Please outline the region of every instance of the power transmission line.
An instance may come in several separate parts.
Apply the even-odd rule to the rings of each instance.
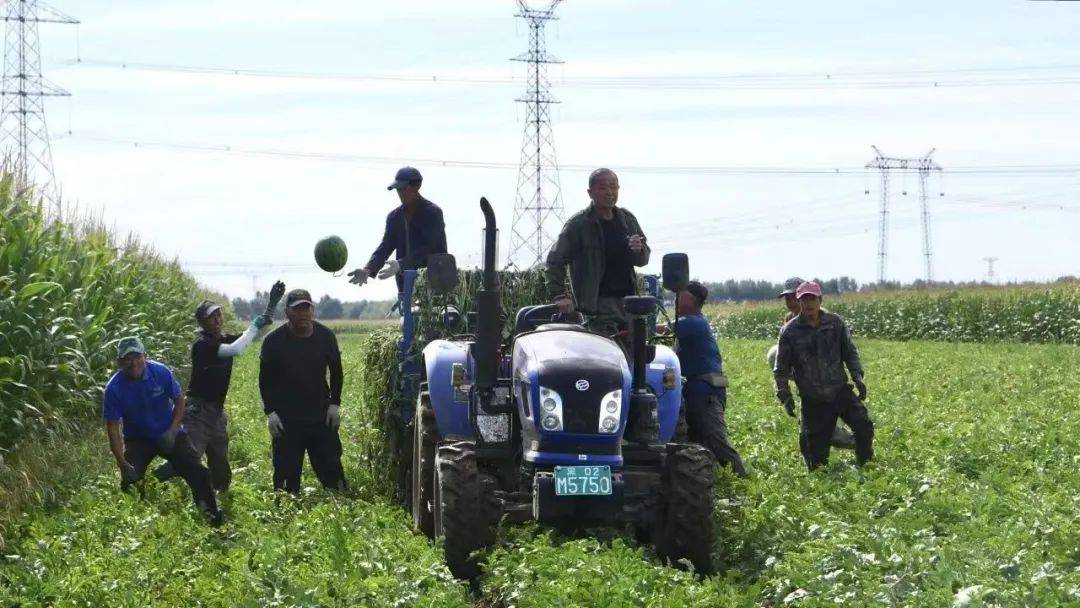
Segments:
[[[1063,65],[959,68],[931,70],[905,70],[722,74],[587,76],[564,76],[553,81],[560,86],[571,88],[598,89],[642,89],[695,91],[712,90],[793,90],[842,88],[862,88],[871,89],[1065,85],[1080,84],[1080,65]],[[519,86],[528,80],[511,77],[478,77],[430,74],[364,74],[282,70],[235,67],[205,66],[86,58],[59,63],[68,66],[90,66],[113,69],[259,78],[302,79],[432,85]],[[1035,75],[1021,76],[1026,71]]]
[[[339,162],[400,165],[413,163],[430,166],[473,169],[516,170],[520,168],[519,163],[497,161],[379,156],[350,153],[248,147],[223,144],[166,142],[147,139],[132,139],[77,132],[64,136],[66,140],[129,146],[140,149],[158,149],[183,152],[219,153],[255,157],[274,157]],[[608,162],[607,166],[620,173],[732,176],[779,175],[832,176],[865,176],[865,169],[852,167],[768,166],[700,166],[626,165]],[[1080,174],[1080,164],[1028,164],[1024,165],[983,165],[956,166],[942,172],[952,175],[1011,176],[1020,175],[1027,176],[1068,177]],[[560,163],[559,171],[590,172],[599,164],[570,164]],[[895,172],[918,173],[915,168]]]

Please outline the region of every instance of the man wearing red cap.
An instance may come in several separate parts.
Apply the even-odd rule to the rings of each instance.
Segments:
[[[812,470],[828,462],[832,434],[839,417],[854,431],[856,463],[862,465],[873,457],[873,424],[864,403],[867,391],[858,354],[845,321],[840,317],[821,308],[822,294],[820,285],[813,281],[801,283],[795,291],[801,313],[784,325],[779,335],[777,356],[773,371],[777,390],[776,396],[790,416],[795,417],[794,400],[790,390],[788,373],[792,373],[802,401],[801,445],[808,469]],[[858,394],[848,383],[848,372]]]
[[[791,277],[784,282],[784,290],[776,296],[784,300],[786,315],[781,326],[795,318],[799,315],[800,311],[799,301],[796,296],[796,292],[799,286],[805,282],[801,277]],[[833,447],[844,449],[854,449],[855,445],[853,433],[841,424],[837,424],[834,430],[831,441]],[[766,356],[769,369],[772,370],[775,366],[778,345],[774,344],[767,352]],[[793,377],[789,369],[788,374],[789,380]],[[802,449],[805,450],[805,445],[801,445]]]

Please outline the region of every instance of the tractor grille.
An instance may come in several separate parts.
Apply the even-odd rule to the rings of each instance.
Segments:
[[[540,376],[540,385],[557,391],[562,398],[563,408],[563,432],[597,434],[602,397],[611,391],[622,388],[623,376],[621,368],[604,364],[593,359],[584,359],[573,358],[544,362]],[[588,390],[580,391],[576,385],[579,380],[586,380],[589,384]]]

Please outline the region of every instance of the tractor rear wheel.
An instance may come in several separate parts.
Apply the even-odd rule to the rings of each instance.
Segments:
[[[713,508],[714,459],[708,450],[696,444],[669,444],[664,466],[663,477],[664,507],[654,535],[657,552],[661,558],[676,563],[680,560],[688,560],[699,574],[711,573],[711,555],[713,536],[712,512]]]
[[[430,538],[434,537],[433,499],[435,478],[434,471],[436,444],[438,435],[435,415],[432,407],[429,393],[425,391],[419,394],[414,422],[412,470],[412,485],[411,508],[414,527]]]
[[[494,522],[486,507],[488,503],[480,476],[477,461],[475,443],[471,441],[444,441],[438,445],[435,459],[434,510],[434,531],[436,538],[442,538],[447,564],[452,574],[461,579],[469,580],[477,577],[481,572],[473,552],[491,545],[494,541]]]

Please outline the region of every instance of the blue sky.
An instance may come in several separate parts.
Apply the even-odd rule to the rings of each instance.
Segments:
[[[507,80],[524,76],[523,65],[507,60],[525,50],[529,32],[509,1],[318,2],[206,1],[55,0],[54,6],[83,20],[80,27],[42,26],[46,75],[75,95],[47,105],[56,171],[66,200],[184,261],[203,282],[235,297],[280,277],[290,284],[348,299],[381,299],[394,292],[388,281],[358,288],[318,271],[311,262],[311,248],[322,235],[340,234],[350,246],[350,268],[365,263],[397,198],[385,190],[396,162],[336,161],[136,147],[129,142],[226,146],[412,159],[425,175],[424,193],[446,212],[449,244],[462,265],[478,262],[481,220],[476,201],[484,194],[497,206],[505,249],[517,179],[515,168],[470,169],[420,162],[425,159],[518,163],[523,111],[513,100],[525,85],[491,85],[349,79],[263,78],[117,68],[118,62],[347,74]],[[559,162],[577,167],[613,166],[861,168],[872,156],[871,144],[894,156],[917,156],[932,148],[944,168],[996,165],[1072,165],[1073,171],[1055,174],[950,174],[931,182],[935,278],[961,280],[984,277],[986,256],[998,257],[997,274],[1003,279],[1046,279],[1080,272],[1080,36],[1080,2],[690,2],[569,0],[548,32],[548,50],[567,62],[550,71],[558,99],[553,125]],[[622,171],[621,203],[637,215],[657,254],[681,250],[690,254],[693,274],[705,279],[851,275],[864,282],[876,278],[877,180],[858,171],[839,175],[721,175]],[[923,274],[915,179],[894,178],[888,277],[908,281]],[[575,84],[575,78],[628,77],[713,77],[708,88],[599,88]],[[567,215],[587,204],[584,168],[560,173]],[[761,87],[761,74],[794,74],[779,87]],[[870,72],[883,87],[846,75]],[[952,86],[984,80],[1007,81],[993,86]],[[806,75],[833,74],[832,82]]]

